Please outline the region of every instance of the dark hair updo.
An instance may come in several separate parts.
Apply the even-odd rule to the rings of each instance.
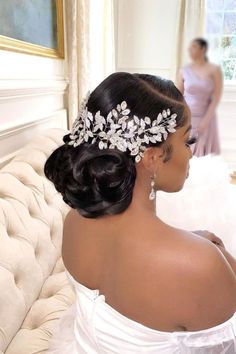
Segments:
[[[68,144],[70,138],[67,134],[63,139],[65,144],[55,150],[46,162],[44,170],[46,177],[54,183],[55,187],[62,195],[65,202],[73,208],[77,209],[82,216],[89,218],[95,218],[107,215],[113,215],[121,213],[126,210],[131,203],[136,176],[136,168],[134,158],[127,152],[122,152],[116,149],[99,149],[97,143],[87,142],[75,147]],[[99,110],[104,117],[114,108],[123,101],[126,101],[130,112],[129,117],[135,115],[141,118],[147,116],[152,120],[156,119],[157,115],[168,108],[177,115],[177,127],[183,126],[185,121],[185,111],[186,105],[183,96],[171,81],[147,74],[134,74],[119,72],[109,76],[91,93],[87,105],[89,111],[94,114]],[[157,146],[163,143],[151,144],[147,146]]]
[[[208,46],[208,41],[203,38],[195,38],[194,41],[195,42],[199,45],[201,49],[205,49],[205,61],[208,61],[208,58],[206,53],[207,53],[208,48],[209,44]]]

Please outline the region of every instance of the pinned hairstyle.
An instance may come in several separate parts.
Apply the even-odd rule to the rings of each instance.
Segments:
[[[116,149],[108,149],[100,150],[97,144],[84,143],[76,147],[69,145],[69,134],[63,137],[64,144],[53,152],[46,162],[44,170],[46,177],[54,183],[55,187],[62,195],[65,202],[73,208],[77,209],[82,216],[89,218],[94,218],[121,213],[127,209],[131,203],[136,176],[136,168],[134,158],[126,152],[122,152]],[[144,74],[133,74],[122,72],[117,72],[108,77],[91,93],[87,105],[89,111],[94,114],[99,110],[104,117],[122,101],[126,101],[130,110],[129,116],[148,117],[152,120],[156,119],[158,113],[169,108],[171,112],[177,114],[177,128],[184,125],[186,116],[186,104],[182,95],[172,82],[155,76]],[[163,142],[155,144],[151,144],[147,146],[160,146]]]

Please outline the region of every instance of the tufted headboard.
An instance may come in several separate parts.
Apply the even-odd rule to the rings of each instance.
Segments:
[[[63,222],[69,209],[51,183],[44,176],[43,169],[46,158],[62,143],[62,137],[66,132],[61,129],[50,129],[42,133],[30,143],[21,149],[11,161],[0,170],[0,352],[6,350],[7,354],[15,351],[6,349],[22,326],[28,312],[32,311],[30,321],[20,335],[27,339],[26,329],[33,331],[38,330],[45,319],[42,314],[43,300],[53,295],[46,291],[42,293],[41,289],[55,269],[55,265],[63,271],[63,265],[58,265],[57,261],[60,257]],[[41,299],[41,320],[31,308],[40,295]],[[23,352],[19,350],[16,354]],[[54,288],[58,286],[54,283]]]

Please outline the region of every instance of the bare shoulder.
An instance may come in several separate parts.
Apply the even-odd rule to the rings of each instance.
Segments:
[[[230,266],[221,252],[214,244],[200,236],[187,232],[173,228],[170,233],[166,238],[166,243],[162,248],[162,265],[153,262],[153,264],[149,266],[154,268],[152,274],[160,272],[160,268],[163,267],[162,279],[163,299],[168,303],[175,304],[170,307],[170,312],[180,327],[184,327],[188,330],[197,330],[212,327],[225,321],[231,317],[236,310],[236,278]],[[157,281],[158,287],[153,291],[156,291],[156,295],[160,294],[160,283]],[[164,305],[168,308],[167,304]]]
[[[213,76],[220,75],[222,72],[220,65],[218,65],[214,63],[209,63],[208,66],[209,64],[209,69],[210,71]]]
[[[182,259],[186,262],[192,260],[189,264],[189,268],[186,268],[186,272],[191,272],[204,281],[207,279],[209,285],[210,284],[209,279],[210,274],[211,276],[212,282],[216,287],[218,283],[219,284],[232,285],[236,286],[236,278],[229,264],[224,256],[217,246],[210,241],[201,236],[195,234],[191,232],[182,231],[182,250],[185,254],[186,251],[189,255],[187,258],[182,255]],[[218,281],[214,284],[215,279]]]
[[[193,330],[211,327],[219,324],[230,318],[236,310],[236,280],[234,272],[220,250],[211,242],[199,236],[194,235],[190,243],[187,247],[190,247],[189,252],[192,258],[192,264],[186,271],[189,282],[192,273],[192,280],[191,285],[194,290],[191,295],[195,301],[190,305],[190,313],[192,309],[191,317],[186,316],[186,326],[189,330]]]

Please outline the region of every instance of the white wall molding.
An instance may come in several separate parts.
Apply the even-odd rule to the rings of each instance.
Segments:
[[[18,99],[22,97],[29,97],[41,95],[56,94],[63,94],[67,91],[68,81],[66,80],[0,80],[0,102],[7,100],[13,100]]]
[[[66,128],[67,126],[67,114],[65,109],[61,110],[53,113],[46,117],[43,117],[36,120],[38,121],[33,121],[17,125],[17,126],[5,128],[6,129],[1,129],[0,134],[0,143],[3,138],[9,137],[9,136],[18,134],[39,125],[44,125],[50,122],[55,121],[60,122],[61,128]]]
[[[27,122],[18,125],[13,127],[6,127],[0,131],[0,167],[7,163],[11,158],[15,156],[16,152],[28,142],[32,139],[32,136],[40,133],[40,131],[51,128],[58,128],[67,129],[67,112],[65,109],[61,109],[52,113],[46,117],[43,117],[35,121]]]
[[[47,117],[54,112],[66,108],[66,99],[68,83],[66,78],[63,80],[46,80],[44,79],[40,80],[18,79],[0,80],[0,130],[4,130],[9,127],[19,126],[25,123],[30,124],[31,121],[41,120],[42,117]]]

